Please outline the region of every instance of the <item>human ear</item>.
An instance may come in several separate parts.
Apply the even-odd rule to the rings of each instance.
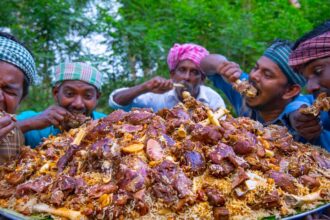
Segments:
[[[293,84],[295,85],[291,85],[286,88],[286,92],[284,93],[282,97],[283,99],[288,100],[293,98],[298,95],[301,91],[301,87],[297,84]]]
[[[58,86],[54,86],[52,89],[53,99],[54,97],[55,103],[59,103],[58,100],[59,87]]]

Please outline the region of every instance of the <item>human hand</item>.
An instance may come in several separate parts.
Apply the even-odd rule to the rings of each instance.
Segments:
[[[237,63],[228,61],[223,61],[217,68],[217,73],[223,77],[229,82],[233,82],[232,83],[239,79],[242,73],[242,71]]]
[[[67,115],[73,116],[72,115],[69,111],[68,111],[62,107],[56,105],[52,105],[54,106],[51,106],[38,115],[34,117],[33,116],[33,120],[31,120],[31,124],[30,126],[34,128],[32,129],[42,129],[49,126],[53,125],[57,127],[58,127]]]
[[[161,94],[166,92],[172,89],[173,87],[173,82],[170,80],[157,76],[144,83],[143,87],[144,86],[148,92],[151,92]]]
[[[6,137],[6,136],[9,132],[15,128],[16,124],[15,122],[10,115],[6,114],[4,116],[0,118],[0,140],[5,137]]]
[[[311,140],[315,138],[319,137],[322,131],[322,126],[320,122],[319,117],[311,114],[305,114],[301,113],[298,108],[298,110],[294,111],[295,112],[290,113],[289,118],[291,126],[298,132],[298,134],[307,140]],[[306,108],[307,106],[308,105],[304,105],[299,108]]]

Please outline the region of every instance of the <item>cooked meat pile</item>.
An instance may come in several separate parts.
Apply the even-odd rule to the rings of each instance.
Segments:
[[[28,215],[39,213],[45,213],[69,219],[126,219],[130,218],[151,219],[254,219],[274,215],[278,217],[294,214],[299,210],[307,210],[330,201],[330,155],[320,148],[295,142],[284,127],[276,126],[263,127],[260,123],[246,118],[234,118],[223,110],[214,112],[185,93],[185,103],[178,105],[172,109],[164,109],[157,113],[144,109],[135,109],[130,112],[118,110],[113,112],[105,118],[98,121],[92,121],[81,127],[48,139],[36,149],[23,148],[18,159],[0,168],[0,206]]]
[[[91,117],[88,117],[83,114],[76,114],[74,115],[66,115],[64,119],[64,124],[63,122],[60,126],[60,130],[63,131],[68,130],[73,128],[77,128],[91,120]]]
[[[251,84],[250,84],[248,80],[242,80],[244,81],[238,80],[233,84],[233,88],[243,95],[248,97],[252,97],[252,98],[256,96],[257,94],[257,89]]]
[[[317,116],[320,112],[321,111],[329,111],[330,109],[330,97],[327,97],[327,94],[323,92],[324,93],[320,93],[314,103],[310,106],[306,108],[300,109],[300,112],[304,114],[311,114],[315,116]]]

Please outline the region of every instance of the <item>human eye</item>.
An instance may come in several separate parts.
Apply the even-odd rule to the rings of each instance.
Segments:
[[[65,96],[69,98],[74,96],[74,92],[70,90],[65,90],[64,93]]]
[[[89,100],[93,98],[93,94],[91,93],[87,93],[84,95],[85,99]]]
[[[196,70],[192,70],[193,75],[195,76],[199,76],[200,75],[200,71]]]
[[[257,64],[253,66],[255,67],[252,68],[252,71],[257,71],[258,69],[258,65]]]
[[[178,71],[180,74],[182,73],[186,73],[184,72],[186,71],[184,67],[180,67],[179,66]]]
[[[318,66],[313,69],[313,74],[317,76],[321,75],[323,71],[323,67],[322,66]]]
[[[18,92],[14,89],[7,87],[5,87],[4,90],[5,93],[11,96],[18,96]]]
[[[268,71],[264,71],[264,74],[265,78],[269,79],[273,77],[273,76],[272,72]]]

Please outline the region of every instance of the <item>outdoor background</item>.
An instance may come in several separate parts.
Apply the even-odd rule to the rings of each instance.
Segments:
[[[212,53],[219,53],[240,64],[244,71],[249,72],[268,44],[277,38],[294,40],[317,25],[328,19],[330,14],[330,0],[299,0],[301,7],[297,9],[289,0],[137,0],[0,0],[0,30],[10,32],[26,45],[34,54],[39,74],[42,78],[42,82],[38,86],[31,88],[29,96],[20,106],[20,111],[29,109],[39,111],[53,103],[51,92],[51,67],[62,61],[79,61],[91,63],[106,75],[102,92],[102,97],[97,109],[106,113],[112,112],[107,103],[109,93],[118,87],[129,86],[142,82],[157,74],[168,78],[168,71],[166,61],[167,52],[174,43],[193,42],[204,46]]]

